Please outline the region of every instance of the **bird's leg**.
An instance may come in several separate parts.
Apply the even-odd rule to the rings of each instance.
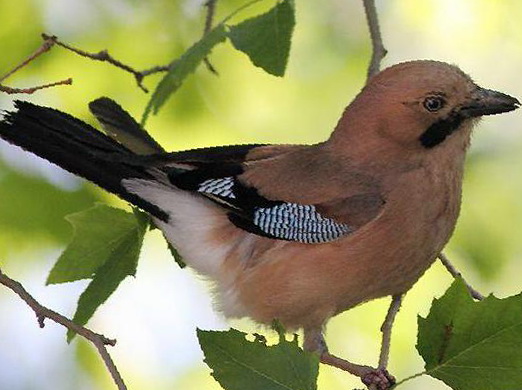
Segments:
[[[320,356],[320,362],[330,365],[348,372],[353,375],[358,376],[367,387],[373,386],[374,389],[382,390],[386,390],[391,388],[395,382],[395,378],[388,373],[385,369],[378,368],[352,363],[346,360],[333,355],[328,352],[328,349],[321,329],[305,329],[304,336],[304,349],[310,351],[317,352]]]
[[[402,302],[402,295],[400,294],[398,295],[393,295],[391,303],[384,321],[381,327],[382,337],[381,350],[379,360],[378,369],[386,369],[388,362],[389,355],[390,349],[392,328],[397,314],[399,312]]]

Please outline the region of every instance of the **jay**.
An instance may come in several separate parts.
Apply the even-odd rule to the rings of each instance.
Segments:
[[[329,354],[323,336],[323,329],[329,318],[366,301],[387,296],[399,297],[410,289],[436,258],[451,236],[459,214],[464,162],[473,126],[481,116],[512,111],[520,106],[518,100],[505,94],[482,88],[456,66],[434,61],[412,61],[395,65],[374,76],[345,110],[329,139],[315,145],[264,145],[256,144],[215,147],[167,153],[124,111],[109,98],[100,98],[89,105],[103,127],[105,134],[60,111],[19,101],[14,112],[7,113],[0,125],[0,137],[93,182],[151,214],[155,224],[191,267],[214,282],[219,309],[228,317],[248,317],[259,323],[269,324],[276,318],[288,329],[304,329],[304,348],[320,353],[321,360],[360,376],[364,382],[386,390],[394,380],[386,371],[351,363]]]

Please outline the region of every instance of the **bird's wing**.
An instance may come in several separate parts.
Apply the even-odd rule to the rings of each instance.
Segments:
[[[122,144],[135,153],[141,155],[153,154],[164,152],[164,149],[133,119],[131,115],[112,99],[105,97],[101,97],[89,103],[89,108],[92,113],[102,125],[103,129],[108,136]]]
[[[307,147],[289,145],[279,146],[241,145],[237,146],[201,149],[176,153],[164,157],[163,168],[172,184],[181,189],[202,195],[224,208],[230,221],[236,226],[251,233],[277,239],[315,244],[333,241],[353,232],[377,216],[381,209],[384,201],[376,186],[368,184],[368,180],[361,185],[361,178],[354,180],[349,190],[343,191],[339,182],[329,186],[327,191],[308,191],[307,196],[287,195],[283,192],[273,191],[274,188],[289,187],[289,191],[301,191],[296,181],[285,176],[292,174],[287,171],[279,169],[284,162],[286,156],[301,152]],[[316,180],[323,180],[338,179],[305,170],[298,175],[300,183],[307,183],[311,186],[318,184]],[[254,171],[260,172],[262,176],[275,175],[271,184],[261,182],[254,185],[247,175]],[[346,185],[346,176],[341,184]]]
[[[279,239],[310,243],[329,242],[351,233],[374,218],[382,208],[383,200],[376,186],[368,185],[372,180],[350,172],[341,178],[335,164],[325,164],[324,156],[318,161],[317,149],[299,145],[262,145],[258,144],[203,148],[166,154],[163,149],[133,118],[110,98],[100,98],[90,103],[89,107],[110,137],[125,145],[140,156],[134,156],[125,162],[131,165],[144,165],[161,169],[167,173],[170,181],[179,188],[200,194],[218,204],[226,210],[229,219],[235,226],[252,233]],[[296,156],[299,161],[292,161]]]

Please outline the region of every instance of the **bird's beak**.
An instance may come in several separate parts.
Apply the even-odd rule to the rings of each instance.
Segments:
[[[521,104],[518,99],[515,98],[503,93],[483,88],[477,87],[472,96],[468,104],[464,105],[460,110],[461,116],[468,118],[497,114],[511,111],[519,108]]]

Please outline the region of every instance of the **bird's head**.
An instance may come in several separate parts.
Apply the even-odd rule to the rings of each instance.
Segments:
[[[519,101],[511,96],[477,86],[472,79],[457,67],[446,63],[434,61],[413,61],[398,64],[384,70],[371,79],[367,85],[347,109],[337,128],[335,133],[342,133],[353,140],[354,136],[368,139],[368,148],[379,144],[383,147],[395,145],[415,153],[442,147],[446,144],[467,144],[473,121],[482,116],[496,114],[514,110],[520,106]]]

